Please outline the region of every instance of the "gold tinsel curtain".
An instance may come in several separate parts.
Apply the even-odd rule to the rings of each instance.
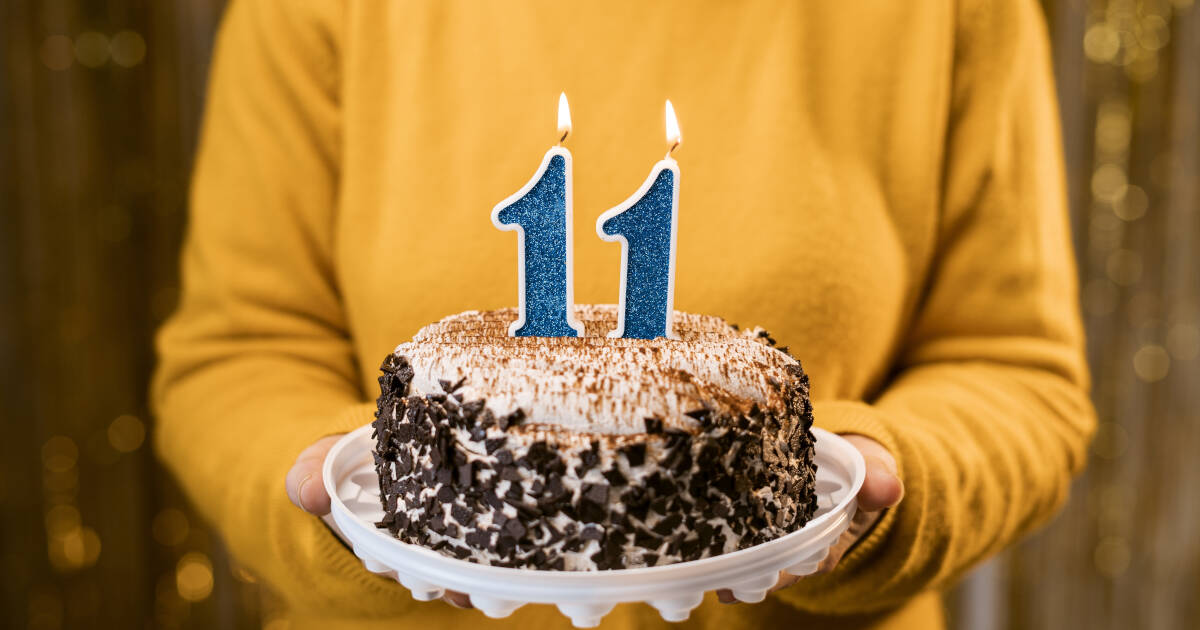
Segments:
[[[150,334],[177,301],[176,258],[184,221],[187,181],[200,118],[207,62],[223,2],[108,0],[9,0],[0,4],[0,192],[0,411],[4,417],[0,482],[0,617],[13,628],[283,628],[252,578],[231,563],[210,531],[197,520],[149,454],[146,384],[153,358]],[[1064,513],[1047,529],[974,572],[946,600],[954,627],[972,630],[1042,628],[1193,628],[1200,616],[1200,386],[1200,11],[1188,0],[1048,0],[1044,4],[1055,53],[1077,254],[1100,428],[1089,466]]]

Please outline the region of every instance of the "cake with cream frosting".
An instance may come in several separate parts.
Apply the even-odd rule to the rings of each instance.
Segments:
[[[603,570],[663,565],[726,553],[783,536],[803,526],[815,511],[812,418],[808,381],[800,365],[760,329],[740,330],[715,317],[674,312],[673,328],[678,339],[639,340],[606,337],[618,320],[615,305],[580,306],[574,311],[586,330],[582,337],[508,337],[508,325],[518,317],[515,309],[461,313],[425,327],[384,360],[374,430],[375,456],[385,517],[379,524],[401,540],[465,560],[498,566],[556,570]]]

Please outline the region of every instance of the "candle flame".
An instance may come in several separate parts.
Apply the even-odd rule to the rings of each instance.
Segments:
[[[679,125],[674,108],[669,98],[665,104],[665,117],[666,141],[669,147],[668,156],[682,143],[682,137]]]
[[[560,136],[559,144],[563,143],[572,131],[572,126],[569,106],[565,92],[561,92],[558,104],[558,132]]]

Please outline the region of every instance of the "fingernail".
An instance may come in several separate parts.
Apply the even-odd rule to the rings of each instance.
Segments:
[[[307,475],[299,482],[297,492],[297,498],[301,508],[305,511],[312,512],[312,509],[305,504],[304,497],[304,489],[307,483],[311,481],[312,475],[311,473]]]

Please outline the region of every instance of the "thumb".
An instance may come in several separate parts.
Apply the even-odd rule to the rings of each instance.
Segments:
[[[330,498],[325,489],[322,472],[325,456],[341,436],[336,435],[322,438],[301,452],[296,461],[285,477],[285,489],[290,500],[304,511],[320,516],[328,514],[330,510]]]
[[[904,486],[899,476],[895,458],[883,445],[872,439],[859,435],[845,435],[844,437],[854,445],[863,455],[866,465],[866,477],[857,497],[859,509],[866,512],[874,512],[897,505],[904,497]]]

